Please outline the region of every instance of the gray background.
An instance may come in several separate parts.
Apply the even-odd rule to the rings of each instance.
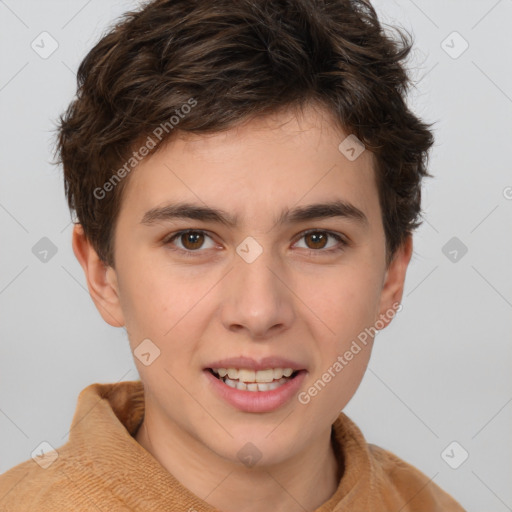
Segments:
[[[416,466],[457,499],[468,510],[512,511],[511,363],[512,253],[512,178],[510,152],[512,102],[511,41],[512,0],[418,0],[374,2],[383,23],[398,23],[413,32],[417,44],[410,67],[418,86],[411,93],[412,108],[427,121],[436,121],[436,142],[429,169],[436,177],[426,181],[424,191],[425,222],[416,234],[414,254],[407,275],[402,311],[378,337],[367,374],[345,412],[359,425],[369,442],[381,445]],[[82,270],[72,253],[70,215],[65,202],[61,169],[50,165],[53,122],[75,94],[75,75],[78,64],[109,24],[122,12],[138,5],[132,1],[27,1],[0,0],[0,140],[1,148],[0,227],[0,473],[25,460],[43,440],[56,447],[66,442],[79,391],[91,383],[138,379],[124,330],[111,327],[101,319],[89,295]],[[44,59],[30,47],[41,40],[43,30],[59,43],[56,52]],[[58,251],[43,263],[32,250],[46,236]],[[461,464],[466,450],[470,456]]]

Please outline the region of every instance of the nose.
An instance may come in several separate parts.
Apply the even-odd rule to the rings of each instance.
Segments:
[[[237,256],[233,268],[224,281],[224,299],[221,316],[224,328],[242,335],[244,330],[248,338],[262,340],[275,336],[281,332],[291,327],[294,317],[293,294],[289,287],[286,270],[277,260],[273,260],[270,251],[263,251],[254,261],[249,262]]]

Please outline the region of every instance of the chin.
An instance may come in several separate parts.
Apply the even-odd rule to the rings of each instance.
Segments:
[[[300,449],[302,439],[298,439],[291,433],[289,428],[285,428],[284,425],[276,427],[280,423],[275,421],[270,425],[265,427],[248,429],[241,426],[236,432],[231,429],[227,430],[234,436],[220,446],[211,448],[215,453],[231,462],[238,463],[248,468],[278,465],[293,457]],[[281,427],[283,432],[278,433]]]

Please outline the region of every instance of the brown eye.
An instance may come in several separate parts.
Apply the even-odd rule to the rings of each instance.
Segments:
[[[163,244],[173,247],[180,254],[188,256],[197,256],[204,255],[204,249],[211,249],[215,247],[215,244],[210,236],[201,230],[187,230],[178,232],[164,239]],[[210,245],[204,246],[206,240],[210,240]]]
[[[304,241],[305,246],[304,249],[309,249],[310,253],[327,254],[333,254],[345,249],[349,244],[344,238],[344,237],[330,231],[312,230],[303,233],[298,243]],[[329,243],[329,239],[331,239],[331,245],[326,245]]]
[[[305,240],[310,240],[312,245],[308,244],[308,247],[312,249],[321,249],[325,247],[329,235],[323,232],[311,232],[304,235]]]
[[[204,242],[204,235],[202,232],[194,231],[183,233],[180,237],[183,247],[188,250],[195,250],[200,248]]]

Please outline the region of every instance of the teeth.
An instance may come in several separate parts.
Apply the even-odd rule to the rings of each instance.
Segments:
[[[238,380],[244,382],[255,382],[255,376],[256,372],[253,370],[242,369],[238,370]]]
[[[212,369],[215,374],[218,375],[223,382],[230,387],[239,390],[256,392],[261,391],[270,391],[276,389],[287,382],[294,371],[292,368],[272,368],[256,371],[248,369],[224,368]]]
[[[256,392],[261,391],[270,391],[276,389],[285,383],[288,382],[288,378],[282,378],[277,381],[270,383],[245,383],[240,381],[232,380],[226,377],[223,382],[230,387],[235,388],[239,390]]]
[[[269,383],[273,381],[274,379],[274,373],[273,369],[269,369],[267,370],[260,370],[256,372],[255,378],[256,382],[265,383]]]
[[[268,369],[256,371],[248,369],[222,368],[217,369],[213,369],[213,372],[222,378],[227,377],[231,380],[237,380],[242,383],[271,383],[275,380],[278,380],[284,377],[290,377],[294,370],[291,368],[280,368]]]

